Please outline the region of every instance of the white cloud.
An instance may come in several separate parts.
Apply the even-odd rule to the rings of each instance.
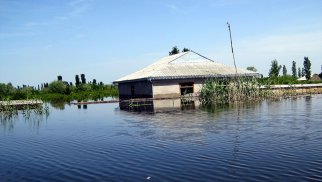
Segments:
[[[308,32],[306,33],[302,33],[282,35],[273,35],[265,37],[260,37],[242,40],[236,44],[236,50],[237,59],[242,63],[238,65],[242,65],[244,67],[251,65],[259,68],[260,72],[266,75],[270,67],[271,60],[276,59],[279,61],[279,64],[286,65],[290,72],[291,63],[293,60],[297,62],[297,66],[302,66],[304,56],[308,56],[311,60],[312,64],[312,72],[316,73],[320,72],[320,68],[322,57],[322,32]]]
[[[236,63],[238,67],[245,68],[248,66],[255,66],[258,70],[258,71],[266,76],[270,68],[271,61],[275,59],[282,65],[286,65],[286,66],[290,74],[292,61],[296,61],[298,67],[303,67],[304,56],[308,56],[311,60],[313,73],[321,73],[322,57],[322,31],[317,31],[315,32],[306,32],[290,34],[279,34],[248,38],[238,39],[233,39],[234,50],[236,58]],[[230,46],[229,37],[225,43],[215,46],[209,53],[210,57],[219,62],[231,65],[233,65],[233,61]]]

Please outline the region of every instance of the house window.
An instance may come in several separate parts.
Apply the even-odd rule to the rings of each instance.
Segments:
[[[131,96],[134,97],[135,93],[135,86],[133,84],[131,87]]]
[[[192,82],[188,82],[186,83],[180,83],[180,91],[181,95],[185,95],[193,93],[193,89],[194,91],[193,87],[194,83]]]

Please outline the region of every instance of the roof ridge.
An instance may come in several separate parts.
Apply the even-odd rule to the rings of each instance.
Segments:
[[[180,58],[185,55],[189,53],[190,51],[189,49],[189,51],[182,53],[183,54],[179,56],[172,60],[168,62],[168,64],[178,59],[179,58]],[[180,54],[180,53],[179,52],[179,54]]]
[[[192,52],[210,61],[215,62],[215,61],[211,59],[200,54],[192,50],[189,50]]]

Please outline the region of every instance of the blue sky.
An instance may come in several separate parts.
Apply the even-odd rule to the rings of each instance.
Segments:
[[[57,75],[62,75],[64,80],[74,82],[75,75],[85,73],[87,80],[96,79],[105,83],[109,83],[118,78],[142,68],[167,55],[171,48],[176,45],[181,49],[186,47],[222,63],[233,65],[230,49],[229,34],[226,23],[230,22],[231,26],[237,66],[243,68],[250,66],[255,66],[261,74],[267,75],[272,60],[277,59],[280,64],[286,65],[289,73],[291,72],[291,61],[296,61],[298,66],[303,67],[303,57],[308,56],[312,63],[312,71],[320,74],[322,62],[322,0],[285,0],[281,1],[273,0],[268,1],[252,0],[119,0],[45,0],[41,1],[27,0],[0,0],[0,82],[5,83],[12,82],[15,86],[23,84],[35,85],[45,82],[50,82],[57,79]]]

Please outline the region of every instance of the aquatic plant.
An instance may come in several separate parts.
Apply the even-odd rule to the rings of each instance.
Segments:
[[[7,100],[5,104],[3,103],[0,104],[0,124],[4,126],[11,125],[10,123],[12,123],[20,116],[22,116],[25,120],[32,121],[39,121],[43,120],[44,115],[47,119],[50,113],[50,112],[49,108],[47,104],[25,105],[14,105],[11,100]]]
[[[260,89],[260,85],[261,86],[256,78],[248,78],[240,77],[231,79],[227,78],[217,79],[212,79],[208,80],[203,84],[200,95],[199,99],[203,105],[226,104],[239,102],[259,100],[264,97],[268,97],[269,93]]]

